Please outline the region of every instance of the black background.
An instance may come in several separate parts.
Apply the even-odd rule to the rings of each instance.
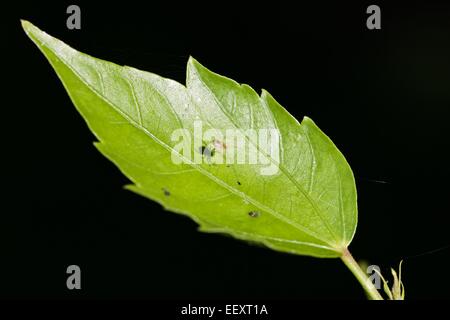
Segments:
[[[428,1],[387,4],[376,2],[382,9],[382,30],[367,30],[366,23],[368,2],[326,1],[302,4],[222,2],[176,4],[165,1],[92,3],[83,1],[48,3],[16,2],[1,7],[2,90],[2,204],[0,216],[0,298],[262,298],[365,299],[357,282],[339,259],[317,259],[278,253],[221,236],[197,233],[195,223],[184,217],[163,211],[160,206],[123,189],[127,179],[93,147],[93,137],[71,103],[55,74],[41,54],[20,28],[19,18],[24,18],[77,49],[103,59],[153,72],[184,83],[186,62],[190,54],[211,70],[250,85],[258,91],[264,87],[298,119],[307,114],[328,134],[347,158],[355,174],[358,189],[359,223],[356,235],[350,248],[355,257],[381,266],[384,273],[404,259],[403,275],[408,299],[449,298],[450,279],[448,275],[450,248],[422,255],[426,252],[449,245],[449,146],[448,121],[450,114],[450,3]],[[66,267],[73,263],[82,268],[82,291],[69,291],[66,287]],[[71,4],[81,5],[82,29],[70,31],[66,27],[66,7]]]

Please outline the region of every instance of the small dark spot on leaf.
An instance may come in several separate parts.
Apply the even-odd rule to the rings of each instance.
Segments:
[[[170,191],[165,188],[162,188],[163,192],[165,196],[170,196],[171,195]]]
[[[208,158],[209,158],[213,157],[215,153],[215,149],[211,149],[207,146],[202,146],[200,147],[199,148],[199,153],[200,153]]]
[[[241,182],[239,181],[236,182],[238,183],[236,184],[241,185]]]
[[[261,214],[257,211],[250,211],[248,214],[250,217],[255,218],[259,217],[260,215]]]

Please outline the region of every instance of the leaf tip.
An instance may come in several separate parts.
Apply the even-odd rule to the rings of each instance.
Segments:
[[[22,27],[26,28],[24,27],[27,26],[31,24],[28,20],[24,19],[20,19],[20,20]]]
[[[193,67],[195,68],[201,64],[193,57],[194,56],[189,55],[188,64],[187,62],[188,68]]]
[[[126,184],[121,187],[125,190],[132,191],[133,191],[137,188],[136,187],[134,184]]]
[[[261,90],[261,94],[260,96],[263,101],[265,101],[271,105],[273,104],[278,105],[279,105],[278,103],[272,95],[266,89],[262,88]]]
[[[314,125],[314,121],[310,118],[308,116],[304,116],[302,120],[302,124],[303,122],[308,123],[313,123]]]
[[[25,32],[29,32],[27,31],[30,30],[33,25],[28,21],[24,19],[20,19],[20,21],[21,25]]]
[[[20,22],[23,29],[27,36],[33,41],[35,41],[34,38],[38,37],[40,33],[41,34],[45,34],[44,32],[27,20],[23,19],[20,19]]]
[[[188,63],[194,63],[198,61],[191,55],[189,55]]]
[[[187,65],[187,69],[188,73],[191,71],[193,71],[195,73],[203,73],[201,72],[207,70],[207,68],[206,68],[193,57],[191,56],[190,55],[188,61]]]
[[[271,96],[269,92],[263,88],[261,90],[261,98],[266,99],[266,98]]]

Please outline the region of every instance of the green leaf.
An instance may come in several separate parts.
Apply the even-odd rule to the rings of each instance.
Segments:
[[[188,216],[198,222],[200,231],[230,234],[237,238],[262,244],[275,250],[319,257],[339,257],[352,240],[357,222],[356,188],[352,172],[344,157],[325,134],[306,116],[300,125],[266,90],[260,96],[250,87],[209,71],[192,58],[188,61],[186,86],[154,74],[100,60],[79,52],[45,33],[27,21],[22,21],[23,28],[53,66],[75,106],[99,141],[95,144],[99,151],[114,163],[133,182],[126,188],[160,203],[168,210]],[[196,124],[201,123],[203,130],[214,129],[219,133],[233,132],[243,137],[244,147],[235,140],[215,137],[203,138],[199,144],[194,132]],[[220,163],[220,159],[233,148],[238,158],[242,154],[248,159],[254,156],[258,160],[255,164],[248,160],[243,163]],[[255,131],[266,132],[266,140],[272,143],[265,146],[251,133]],[[198,143],[189,143],[189,149],[179,149],[180,141],[188,141],[189,136]],[[173,134],[183,128],[182,134],[174,141]]]

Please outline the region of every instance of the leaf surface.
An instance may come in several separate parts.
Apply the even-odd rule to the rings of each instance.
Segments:
[[[339,257],[352,240],[357,222],[356,187],[351,169],[343,156],[328,137],[306,116],[300,124],[265,89],[260,96],[248,86],[211,72],[192,58],[188,60],[186,86],[172,80],[147,72],[101,60],[79,52],[27,22],[22,20],[23,29],[46,57],[58,75],[74,104],[98,140],[95,144],[99,151],[114,163],[132,182],[127,188],[161,204],[165,209],[188,216],[197,222],[201,231],[229,234],[237,238],[259,243],[276,250],[319,257]],[[222,134],[230,130],[241,137],[245,147],[221,137],[202,138],[199,145],[191,142],[188,154],[178,148],[180,141],[194,140],[197,123],[201,123],[203,132],[213,129]],[[233,148],[237,154],[242,154],[249,160],[253,155],[259,162],[221,163],[217,160]],[[266,141],[276,141],[269,147],[261,145],[252,132],[266,132]],[[181,131],[182,135],[174,140],[174,132]]]

